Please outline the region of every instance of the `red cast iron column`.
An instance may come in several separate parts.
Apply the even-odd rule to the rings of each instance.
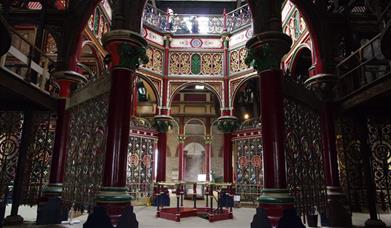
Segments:
[[[211,152],[212,152],[211,148],[212,140],[210,135],[206,135],[208,136],[205,136],[205,167],[206,173],[205,171],[206,177],[206,181],[210,181],[211,167]]]
[[[217,122],[217,127],[220,131],[224,132],[224,145],[223,143],[224,154],[223,159],[224,157],[224,182],[228,183],[232,183],[233,179],[233,175],[232,154],[232,132],[237,128],[238,124],[238,119],[234,116],[222,116],[217,119],[216,124]]]
[[[51,197],[61,197],[63,186],[66,156],[67,156],[67,145],[69,125],[69,113],[66,109],[66,104],[67,100],[71,95],[71,87],[73,84],[77,84],[86,82],[86,78],[82,75],[76,72],[72,71],[58,71],[53,74],[53,77],[56,81],[60,87],[59,94],[60,99],[58,100],[57,117],[56,123],[55,138],[52,157],[49,181],[48,185],[44,188],[44,198]]]
[[[146,54],[147,43],[139,34],[126,30],[114,30],[103,35],[102,42],[106,50],[110,53],[111,61],[111,86],[107,124],[108,128],[107,142],[102,185],[101,190],[96,197],[96,201],[97,205],[105,207],[111,219],[113,224],[116,224],[123,211],[123,209],[131,205],[131,198],[126,187],[127,154],[129,133],[130,111],[132,103],[133,84],[135,75],[135,71],[141,62],[144,63],[148,61]]]
[[[293,199],[289,194],[287,187],[284,146],[284,126],[283,105],[282,88],[281,84],[282,76],[282,72],[280,69],[280,64],[282,56],[287,53],[291,44],[291,38],[279,31],[266,31],[255,35],[247,42],[246,46],[249,50],[246,60],[246,64],[251,64],[258,72],[260,79],[261,109],[262,133],[263,147],[264,151],[263,156],[264,161],[263,165],[264,169],[264,188],[261,196],[259,200],[259,207],[265,210],[268,217],[273,227],[277,226],[284,210],[289,208],[293,208]]]
[[[307,87],[315,92],[320,100],[322,101],[320,113],[322,146],[323,156],[324,171],[327,189],[327,200],[326,215],[328,222],[327,226],[336,227],[352,227],[352,220],[351,213],[347,199],[340,185],[339,177],[338,164],[336,145],[336,134],[335,130],[336,106],[334,100],[333,88],[337,82],[337,77],[333,74],[319,74],[311,77],[305,82]]]
[[[156,181],[159,182],[164,182],[166,179],[166,163],[167,137],[167,133],[171,127],[172,125],[173,118],[167,115],[158,115],[154,117],[154,125],[159,133],[158,134],[158,143],[157,148],[158,146],[157,161],[157,170]]]
[[[178,179],[179,181],[183,181],[184,179],[184,143],[185,139],[184,130],[184,117],[180,117],[179,123],[179,127],[178,146],[178,159],[179,163],[178,172]]]

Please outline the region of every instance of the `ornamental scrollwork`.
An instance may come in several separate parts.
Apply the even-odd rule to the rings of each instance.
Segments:
[[[158,132],[165,133],[169,131],[173,126],[173,122],[174,120],[171,116],[161,115],[157,115],[159,116],[155,116],[153,121],[152,125]]]
[[[218,130],[219,130],[225,133],[231,133],[236,130],[239,126],[239,122],[237,118],[234,116],[222,116],[218,118],[214,124],[217,126]]]
[[[129,68],[133,70],[137,69],[138,68],[140,64],[146,64],[150,61],[146,53],[146,49],[143,47],[134,47],[127,43],[121,43],[118,47],[118,51],[120,58],[119,68],[120,67]]]

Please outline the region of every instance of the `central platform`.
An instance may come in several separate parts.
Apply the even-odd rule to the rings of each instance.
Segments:
[[[162,218],[179,222],[181,218],[198,216],[199,217],[203,217],[208,218],[209,222],[213,222],[222,220],[233,219],[233,215],[231,210],[225,209],[218,209],[212,210],[209,208],[190,208],[183,207],[179,208],[162,208],[157,212],[156,216]]]

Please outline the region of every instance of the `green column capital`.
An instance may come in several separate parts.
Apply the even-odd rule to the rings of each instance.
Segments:
[[[281,61],[282,57],[289,51],[292,41],[290,37],[283,33],[274,31],[270,31],[268,32],[264,32],[259,34],[255,34],[246,44],[246,48],[248,49],[247,55],[245,59],[245,63],[250,66],[251,66],[259,72],[267,70],[276,70],[280,69]]]

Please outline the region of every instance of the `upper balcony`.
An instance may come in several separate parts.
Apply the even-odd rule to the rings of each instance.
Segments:
[[[251,12],[247,4],[230,12],[223,12],[219,15],[210,15],[212,14],[202,15],[176,14],[170,10],[165,12],[148,4],[145,8],[143,17],[144,24],[162,33],[167,32],[179,35],[220,35],[225,32],[232,33],[246,27],[251,26],[252,19],[251,18]]]

